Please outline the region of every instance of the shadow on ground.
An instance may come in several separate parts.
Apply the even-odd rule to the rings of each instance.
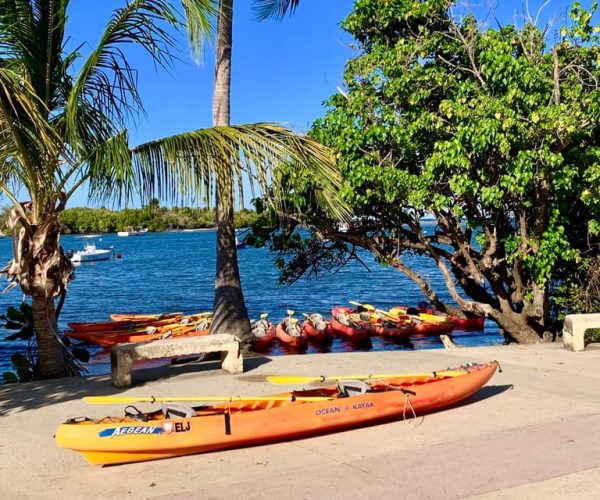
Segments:
[[[49,405],[56,404],[92,395],[117,395],[124,390],[113,387],[109,375],[102,375],[98,376],[62,378],[60,379],[0,385],[0,416],[7,414],[39,408]],[[170,365],[153,368],[132,371],[133,386],[143,387],[145,382],[152,382],[169,379],[182,374],[195,374],[199,376],[208,371],[218,371],[220,367],[220,360],[210,361],[192,362],[179,365]],[[271,361],[268,357],[253,356],[244,359],[244,373],[250,372],[256,368]],[[225,372],[221,372],[226,376],[231,376]]]

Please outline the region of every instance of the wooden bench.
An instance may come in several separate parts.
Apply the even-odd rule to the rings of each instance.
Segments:
[[[153,341],[118,345],[111,349],[111,375],[113,386],[120,388],[131,387],[131,369],[134,361],[162,358],[167,358],[213,352],[221,352],[221,369],[235,374],[243,372],[243,358],[240,348],[240,344],[237,338],[229,334],[217,334],[182,338],[170,338]]]
[[[584,337],[586,330],[594,328],[600,328],[600,313],[590,313],[588,314],[570,314],[565,317],[563,329],[563,344],[565,348],[574,351],[583,351],[585,348],[585,342]]]

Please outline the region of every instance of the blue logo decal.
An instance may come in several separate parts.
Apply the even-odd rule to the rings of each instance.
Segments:
[[[110,437],[110,438],[118,436],[140,434],[162,434],[163,432],[162,427],[138,426],[129,426],[125,427],[110,428],[106,429],[99,432],[99,437]]]

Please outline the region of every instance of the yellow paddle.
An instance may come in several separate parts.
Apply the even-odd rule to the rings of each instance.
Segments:
[[[386,316],[387,320],[395,323],[404,323],[404,320],[400,319],[397,317],[384,310],[379,309],[370,304],[363,304],[356,301],[349,301],[350,304],[362,307],[369,312],[374,312],[381,315]]]
[[[343,380],[360,380],[383,379],[399,378],[420,377],[433,377],[437,376],[454,377],[465,374],[464,370],[456,369],[458,370],[444,370],[432,372],[418,373],[388,374],[364,375],[332,376],[267,376],[266,379],[270,382],[276,384],[294,384],[312,382],[331,382]]]
[[[223,401],[230,402],[282,401],[316,402],[336,399],[331,397],[300,397],[292,396],[231,396],[175,397],[134,396],[130,397],[110,396],[91,396],[83,397],[84,402],[98,404],[121,403],[142,402],[150,402],[148,403],[162,402]]]

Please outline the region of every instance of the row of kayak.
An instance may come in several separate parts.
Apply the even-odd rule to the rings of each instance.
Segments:
[[[482,330],[484,317],[464,319],[441,314],[429,309],[425,310],[401,306],[394,307],[388,310],[379,309],[371,305],[352,302],[353,307],[333,306],[331,319],[326,319],[319,313],[305,314],[302,322],[294,316],[294,311],[288,310],[288,316],[276,324],[271,323],[267,314],[262,314],[259,320],[252,322],[252,336],[255,347],[260,350],[269,346],[277,339],[284,344],[293,347],[301,347],[307,345],[310,340],[320,343],[327,343],[332,341],[335,335],[348,340],[360,342],[369,338],[373,335],[398,339],[407,338],[414,335],[437,335],[449,333],[456,328]],[[111,347],[118,344],[151,341],[169,337],[176,338],[184,338],[209,334],[212,317],[211,311],[188,315],[176,312],[164,314],[111,314],[110,321],[68,323],[68,330],[64,333],[70,338],[105,347]]]
[[[302,323],[293,316],[294,311],[288,309],[288,316],[276,325],[271,324],[266,314],[261,315],[260,319],[252,324],[252,331],[255,347],[264,349],[277,339],[283,343],[293,347],[298,347],[308,344],[309,340],[325,343],[332,341],[334,335],[353,341],[367,340],[372,335],[401,339],[416,335],[437,335],[446,334],[457,328],[482,330],[484,317],[464,319],[441,314],[431,310],[422,312],[414,308],[399,306],[386,311],[367,304],[353,303],[355,307],[336,306],[332,308],[332,317],[327,321],[320,313],[304,314],[304,319]]]

